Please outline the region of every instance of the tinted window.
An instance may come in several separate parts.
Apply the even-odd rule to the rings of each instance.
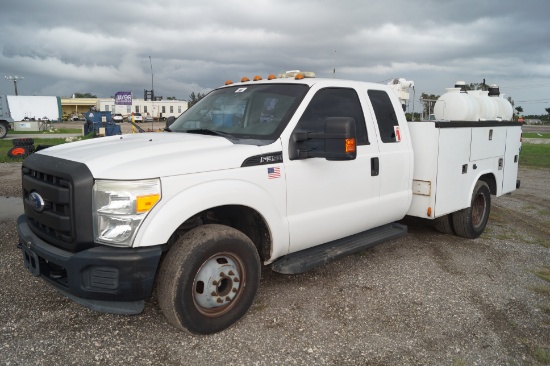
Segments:
[[[356,121],[357,145],[367,145],[368,141],[364,116],[358,96],[354,89],[342,88],[327,88],[318,91],[315,95],[302,116],[296,129],[313,131],[318,130],[322,127],[324,119],[328,117],[351,117]]]
[[[393,142],[397,142],[394,126],[398,126],[397,116],[388,94],[384,91],[376,90],[369,90],[368,93],[371,103],[373,107],[379,130],[382,142],[386,143]]]

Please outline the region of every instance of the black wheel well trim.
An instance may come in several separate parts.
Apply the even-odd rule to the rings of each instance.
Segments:
[[[486,183],[489,187],[490,192],[493,196],[497,194],[497,188],[496,179],[493,173],[488,173],[481,175],[478,179],[478,181],[482,181]]]
[[[172,234],[164,248],[168,252],[172,245],[185,233],[199,226],[207,224],[219,224],[231,227],[244,233],[255,245],[262,261],[266,261],[270,259],[271,255],[272,239],[271,232],[264,217],[256,210],[248,206],[240,205],[224,205],[206,209],[186,219]]]

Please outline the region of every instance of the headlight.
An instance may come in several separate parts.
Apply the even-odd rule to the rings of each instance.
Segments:
[[[160,179],[152,179],[150,180],[127,181],[97,180],[94,185],[93,192],[93,199],[94,207],[93,217],[94,242],[115,246],[131,246],[132,242],[137,230],[148,213],[161,198]]]

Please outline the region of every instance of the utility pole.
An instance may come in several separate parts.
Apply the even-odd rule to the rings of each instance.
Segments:
[[[154,96],[154,91],[153,76],[153,72],[151,56],[149,56],[150,61],[151,75],[151,81],[152,85],[151,89],[152,99],[152,124],[151,131],[154,131],[154,108],[155,110],[154,101],[155,97]]]
[[[23,76],[19,76],[15,75],[16,76],[5,76],[5,79],[10,80],[12,80],[14,84],[15,95],[18,96],[17,83],[18,80],[23,80],[24,78]]]

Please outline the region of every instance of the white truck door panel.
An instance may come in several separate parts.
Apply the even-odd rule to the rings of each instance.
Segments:
[[[412,199],[412,183],[413,153],[408,128],[400,128],[407,123],[404,114],[398,109],[402,108],[395,99],[391,99],[385,90],[368,90],[366,94],[370,104],[370,114],[367,118],[367,124],[375,126],[379,141],[380,191],[380,206],[379,219],[383,222],[392,222],[400,219],[406,214]]]
[[[371,175],[371,159],[379,157],[376,142],[367,145],[368,140],[362,107],[355,88],[326,88],[318,90],[300,118],[295,130],[311,130],[322,125],[324,117],[351,117],[355,119],[357,127],[357,159],[348,161],[329,161],[323,158],[312,158],[301,160],[289,160],[288,155],[284,153],[287,188],[287,212],[290,236],[290,253],[357,233],[378,226],[380,222],[379,207],[380,176]],[[288,150],[288,139],[284,143],[283,152]]]

